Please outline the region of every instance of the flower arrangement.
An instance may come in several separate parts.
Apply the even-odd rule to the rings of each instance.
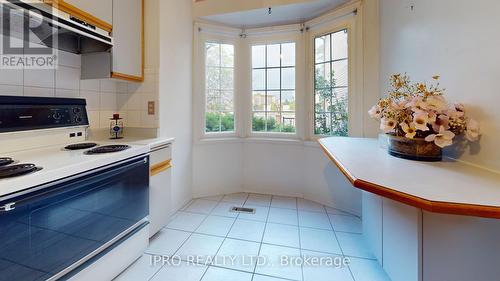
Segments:
[[[480,135],[478,122],[466,116],[465,108],[463,104],[458,104],[450,105],[443,96],[445,90],[439,87],[439,76],[434,76],[432,84],[422,83],[412,83],[408,75],[396,74],[391,76],[390,80],[392,88],[386,98],[380,99],[378,103],[369,110],[370,117],[380,120],[380,129],[387,134],[412,139],[416,138],[423,139],[430,143],[432,142],[441,148],[452,145],[455,136],[465,134],[466,139],[472,142],[478,140]]]

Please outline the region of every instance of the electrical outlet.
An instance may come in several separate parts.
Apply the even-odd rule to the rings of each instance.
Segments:
[[[148,115],[155,115],[155,102],[153,101],[148,101]]]

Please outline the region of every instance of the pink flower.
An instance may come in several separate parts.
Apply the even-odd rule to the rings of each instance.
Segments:
[[[402,101],[394,102],[394,101],[391,103],[391,107],[395,110],[402,110],[406,108],[406,101]]]
[[[448,108],[448,104],[447,104],[445,99],[441,96],[431,96],[426,99],[424,108],[431,110],[436,110],[434,111],[440,112],[445,110]]]
[[[461,112],[465,112],[465,105],[462,103],[456,103],[454,106],[455,110]]]
[[[439,131],[442,125],[447,131],[450,127],[449,126],[449,117],[445,115],[442,114],[438,116],[435,121],[431,123],[434,132],[439,132]]]
[[[410,100],[410,101],[406,103],[406,108],[411,108],[414,112],[418,111],[426,109],[425,108],[425,104],[423,101],[422,97],[415,97]]]
[[[460,118],[464,116],[464,111],[457,110],[456,105],[455,107],[451,107],[446,111],[446,115],[450,118],[451,118],[455,119]]]
[[[424,139],[428,142],[433,142],[438,146],[442,148],[452,145],[453,141],[452,141],[455,136],[454,132],[448,131],[442,126],[441,126],[439,130],[439,133],[435,134],[431,134]]]
[[[397,124],[395,120],[390,119],[386,118],[382,118],[381,122],[380,129],[386,133],[388,133],[393,132]]]
[[[415,128],[422,131],[428,131],[429,129],[427,126],[429,120],[428,119],[428,114],[422,111],[420,111],[414,114],[413,123],[415,124]]]
[[[467,140],[473,142],[478,140],[480,135],[480,127],[478,122],[472,119],[471,118],[467,124],[467,128],[465,134]]]
[[[382,118],[381,117],[381,110],[379,106],[378,105],[374,105],[368,112],[371,118],[378,119]]]
[[[415,136],[417,132],[417,130],[414,123],[410,123],[410,125],[404,122],[400,124],[400,125],[402,129],[405,133],[405,137],[408,138],[413,139]]]

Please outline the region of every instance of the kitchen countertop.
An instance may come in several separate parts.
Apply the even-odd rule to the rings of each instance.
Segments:
[[[153,148],[159,145],[170,143],[173,143],[175,140],[175,138],[169,137],[143,138],[134,136],[132,137],[125,137],[121,139],[115,139],[117,140],[106,138],[98,138],[90,139],[90,141],[101,142],[108,142],[124,144],[137,145],[147,145],[151,148]]]
[[[441,162],[421,162],[402,159],[390,156],[385,149],[381,148],[377,139],[332,137],[319,140],[320,145],[331,160],[355,187],[397,201],[432,212],[495,218],[500,218],[500,173],[477,167],[463,162],[447,159]]]

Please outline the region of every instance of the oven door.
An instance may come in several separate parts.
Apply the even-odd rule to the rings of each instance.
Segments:
[[[32,192],[0,198],[0,280],[43,280],[62,276],[107,247],[112,242],[132,231],[148,216],[149,205],[149,159],[147,155],[119,163],[42,187],[33,188]]]

